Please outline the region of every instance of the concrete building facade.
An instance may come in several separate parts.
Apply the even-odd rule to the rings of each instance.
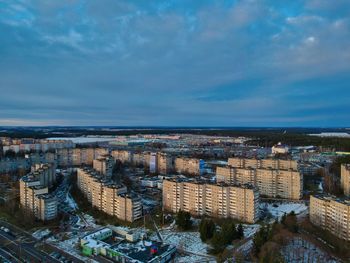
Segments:
[[[350,196],[350,164],[342,164],[341,167],[341,186],[344,192],[344,195],[348,197]]]
[[[260,194],[267,197],[276,198],[282,198],[298,200],[302,198],[303,190],[303,176],[298,171],[290,169],[288,170],[284,170],[278,169],[278,170],[262,168],[239,168],[228,166],[223,167],[217,167],[216,172],[217,182],[222,182],[234,184],[237,183],[242,184],[249,183],[258,188]]]
[[[327,230],[336,236],[342,239],[349,241],[350,239],[350,200],[340,199],[334,196],[326,195],[318,195],[316,196],[310,196],[310,221],[315,225]]]
[[[31,213],[37,218],[44,221],[55,219],[57,215],[57,202],[55,196],[48,196],[49,189],[55,181],[55,166],[52,164],[39,164],[32,167],[32,172],[26,175],[21,178],[19,183],[20,187],[20,204],[22,208]]]
[[[202,167],[203,160],[195,158],[180,157],[176,157],[178,158],[175,158],[175,171],[178,173],[188,174],[193,175],[197,175],[197,176],[202,174],[201,165]]]
[[[79,168],[77,172],[77,183],[78,187],[86,197],[92,206],[108,214],[116,217],[122,220],[132,222],[142,217],[142,206],[141,199],[135,195],[131,194],[127,194],[127,190],[125,186],[114,184],[104,178],[104,176],[99,172],[93,169],[87,168]]]
[[[93,168],[102,174],[107,179],[111,179],[112,177],[113,169],[115,161],[114,160],[112,157],[112,156],[107,155],[103,155],[98,158],[93,160]]]
[[[217,184],[213,184],[198,180],[178,179],[167,179],[163,181],[163,209],[176,213],[180,210],[188,212],[196,216],[201,216],[205,215],[214,217],[233,218],[249,223],[253,223],[257,221],[259,217],[259,194],[257,190],[250,185],[231,185],[223,183]]]
[[[283,170],[287,170],[291,169],[297,171],[298,169],[298,162],[294,160],[269,159],[253,159],[236,157],[234,158],[229,158],[228,161],[228,165],[233,167],[242,168],[259,168],[266,169]]]

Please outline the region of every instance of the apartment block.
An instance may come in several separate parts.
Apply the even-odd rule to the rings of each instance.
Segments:
[[[145,153],[141,152],[135,152],[134,154],[133,152],[132,164],[136,166],[146,166],[147,164],[147,155]]]
[[[259,168],[239,168],[228,166],[223,167],[217,167],[216,172],[217,182],[223,182],[231,184],[237,184],[235,183],[244,184],[249,183],[256,187],[259,191],[260,195],[273,198],[282,198],[298,200],[302,198],[303,188],[303,176],[297,171],[291,169],[287,170],[279,170]]]
[[[280,170],[287,170],[291,169],[294,170],[298,170],[298,162],[294,160],[269,159],[253,159],[236,157],[234,158],[229,158],[228,161],[228,165],[233,167],[242,168],[251,168],[256,169],[256,168]]]
[[[21,178],[19,183],[20,187],[20,203],[22,208],[32,213],[40,220],[44,221],[54,219],[57,215],[57,202],[55,197],[48,195],[48,187],[52,186],[55,180],[55,172],[54,165],[48,164],[39,164],[32,167],[32,172],[26,175]]]
[[[115,160],[118,160],[123,163],[132,163],[133,157],[132,159],[133,155],[132,152],[125,150],[114,150],[110,152],[112,156]]]
[[[106,179],[110,179],[112,176],[114,164],[114,160],[111,156],[107,155],[103,155],[98,158],[93,160],[93,168],[102,174]]]
[[[336,236],[342,239],[349,241],[350,239],[350,200],[340,199],[330,195],[318,195],[314,196],[310,196],[310,221],[314,224],[330,232]]]
[[[350,164],[342,164],[341,167],[341,186],[344,192],[344,195],[348,197],[350,196]]]
[[[58,149],[57,152],[57,164],[61,166],[72,166],[91,165],[93,164],[93,160],[100,157],[100,156],[108,154],[108,150],[103,148],[76,148],[72,149]]]
[[[39,194],[41,195],[36,195],[34,202],[34,213],[35,215],[38,219],[43,221],[55,219],[57,216],[57,212],[58,214],[57,208],[58,206],[56,197],[52,195],[48,194]]]
[[[175,157],[175,170],[178,174],[179,173],[194,175],[201,175],[204,163],[204,161],[200,159],[194,158],[181,157],[177,157],[176,159]]]
[[[106,180],[102,174],[94,169],[88,168],[79,168],[77,172],[77,183],[78,187],[88,199],[92,206],[108,214],[116,217],[122,220],[132,222],[142,217],[142,206],[141,199],[135,195],[131,194],[127,194],[127,188],[124,186],[112,183],[110,180]]]
[[[253,223],[257,221],[259,216],[259,194],[257,190],[250,185],[231,185],[223,183],[214,184],[199,180],[179,179],[168,179],[163,181],[163,209],[176,213],[180,210],[188,212],[195,216],[201,216],[205,215],[214,217],[233,218],[249,223]]]
[[[164,153],[159,152],[157,155],[157,169],[158,173],[163,174],[167,174],[173,171],[174,167],[173,163],[173,159],[171,155]]]
[[[56,175],[55,171],[56,167],[54,163],[37,163],[39,164],[34,164],[31,168],[31,172],[34,177],[39,178],[41,186],[51,187],[56,181]]]

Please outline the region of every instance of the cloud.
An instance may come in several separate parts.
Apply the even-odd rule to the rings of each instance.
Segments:
[[[323,118],[328,112],[345,111],[350,92],[348,88],[350,65],[350,22],[348,12],[350,5],[347,1],[340,1],[331,6],[325,1],[263,1],[251,0],[229,1],[102,1],[64,0],[19,2],[12,5],[0,1],[0,93],[0,120],[4,123],[8,120],[27,120],[22,123],[37,122],[83,125],[213,125],[224,126],[245,125],[258,126],[285,125],[348,125],[350,117],[343,115],[338,118]],[[341,93],[344,100],[341,104],[334,94],[335,87]]]

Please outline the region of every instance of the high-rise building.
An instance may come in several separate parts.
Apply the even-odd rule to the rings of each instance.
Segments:
[[[265,169],[284,170],[288,170],[290,169],[294,170],[298,170],[298,162],[294,160],[269,159],[256,159],[244,158],[237,157],[233,158],[229,158],[228,161],[228,165],[233,167],[240,168],[260,168]]]
[[[217,167],[216,172],[217,182],[236,183],[242,184],[249,183],[253,185],[258,188],[260,195],[268,197],[276,198],[280,198],[293,199],[297,200],[302,198],[303,188],[303,176],[298,171],[290,169],[288,170],[284,170],[278,169],[278,170],[262,168],[239,168],[228,166],[223,167]]]
[[[93,168],[102,174],[107,179],[111,179],[113,171],[114,164],[114,160],[111,156],[107,155],[103,155],[98,158],[93,160]]]
[[[34,203],[35,204],[34,213],[36,217],[40,220],[45,221],[55,219],[57,216],[57,207],[58,207],[57,203],[57,199],[55,196],[48,194],[39,194],[41,195],[36,195]]]
[[[115,150],[111,151],[111,153],[112,157],[116,160],[118,160],[123,163],[132,163],[133,159],[133,155],[132,152],[125,150]]]
[[[77,183],[78,187],[86,197],[92,206],[108,214],[123,220],[131,222],[141,218],[142,214],[142,204],[140,198],[133,194],[127,194],[127,189],[125,186],[114,184],[104,178],[104,176],[99,172],[90,168],[79,168],[77,172]]]
[[[57,215],[57,202],[55,197],[48,195],[48,187],[51,187],[55,181],[55,166],[52,164],[38,164],[32,167],[32,172],[24,176],[20,180],[20,203],[22,208],[31,213],[40,220],[44,221],[54,219]]]
[[[150,152],[149,159],[149,169],[150,173],[156,173],[157,171],[157,165],[158,167],[157,163],[158,163],[157,153],[152,152],[151,154]]]
[[[310,196],[310,221],[314,224],[330,232],[336,236],[342,239],[349,241],[350,239],[350,200],[341,199],[334,196],[326,195],[316,195],[314,196]]]
[[[164,153],[158,152],[157,157],[157,169],[158,173],[163,174],[167,174],[173,171],[173,159],[171,155]]]
[[[250,185],[231,185],[223,183],[217,184],[208,183],[200,180],[178,179],[168,179],[163,181],[163,209],[176,213],[180,210],[188,212],[196,216],[201,216],[206,215],[215,217],[230,218],[238,219],[245,222],[252,223],[257,222],[259,215],[259,194],[257,190]]]
[[[341,186],[344,192],[344,195],[349,197],[350,195],[350,164],[342,164],[341,167]]]
[[[191,175],[201,175],[203,170],[204,162],[203,160],[195,158],[181,157],[177,157],[175,160],[175,169],[177,173],[181,173]]]

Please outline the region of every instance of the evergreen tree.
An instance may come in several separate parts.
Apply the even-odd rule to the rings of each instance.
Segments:
[[[181,228],[183,230],[187,230],[191,228],[192,226],[191,216],[189,212],[185,212],[180,210],[177,215],[176,218],[176,222],[177,226]]]
[[[200,235],[201,240],[204,242],[207,240],[212,238],[214,234],[215,230],[215,223],[210,219],[211,220],[202,219],[200,223],[199,229]]]
[[[244,237],[244,230],[242,224],[239,224],[237,228],[237,231],[238,239],[243,239]]]

